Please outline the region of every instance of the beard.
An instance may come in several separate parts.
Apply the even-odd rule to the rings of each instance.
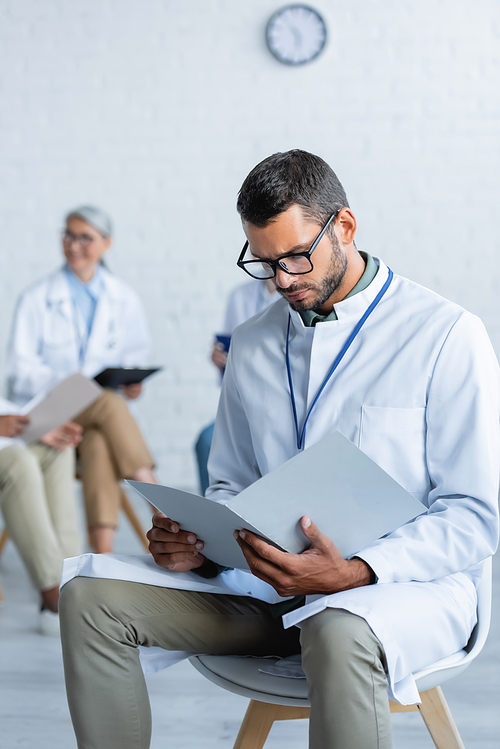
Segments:
[[[347,256],[342,250],[335,234],[331,239],[332,249],[332,253],[330,265],[324,278],[319,281],[313,282],[307,282],[294,284],[285,289],[281,288],[276,283],[276,289],[281,295],[299,292],[312,289],[315,293],[313,298],[310,302],[300,301],[293,303],[289,303],[293,310],[298,311],[315,310],[323,306],[339,287],[343,281],[347,268]]]

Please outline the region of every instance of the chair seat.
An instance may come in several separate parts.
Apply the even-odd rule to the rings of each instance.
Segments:
[[[261,673],[258,668],[265,668],[277,662],[278,658],[261,658],[230,656],[198,655],[190,659],[193,666],[212,682],[234,693],[267,703],[303,706],[310,706],[307,697],[308,686],[305,679],[292,679]]]
[[[307,697],[308,689],[306,680],[287,678],[263,673],[258,669],[266,668],[277,662],[278,658],[261,658],[230,656],[198,655],[190,659],[193,666],[212,682],[230,691],[262,702],[300,706],[310,706]],[[414,674],[418,690],[422,692],[435,687],[457,675],[468,666],[469,655],[465,649],[433,663],[430,667],[422,669]]]

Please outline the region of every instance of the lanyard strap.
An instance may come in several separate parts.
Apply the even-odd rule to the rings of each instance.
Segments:
[[[358,322],[332,365],[314,399],[307,413],[301,434],[299,430],[296,404],[291,371],[289,352],[289,336],[291,321],[291,316],[289,313],[286,341],[286,363],[290,394],[293,411],[297,441],[297,449],[302,450],[304,446],[307,422],[322,393],[364,324],[368,318],[375,309],[387,291],[393,279],[393,271],[388,267],[388,277],[383,286],[377,295]]]

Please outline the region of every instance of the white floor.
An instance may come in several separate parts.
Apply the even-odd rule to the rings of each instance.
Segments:
[[[59,641],[36,634],[37,596],[31,587],[11,541],[0,559],[0,578],[4,599],[0,614],[0,749],[75,749],[76,745],[66,704]],[[221,690],[205,680],[186,662],[148,677],[153,713],[153,732],[152,749],[185,749],[196,747],[207,749],[231,749],[246,708],[247,700]],[[492,629],[483,653],[464,674],[445,686],[445,693],[467,749],[499,749],[500,742],[500,560],[495,560],[497,582],[495,588]],[[419,714],[393,715],[394,749],[432,749],[433,745]],[[275,724],[265,749],[305,749],[307,745],[307,721],[293,721]],[[117,552],[142,553],[124,519],[117,538]],[[148,512],[134,501],[147,526]]]

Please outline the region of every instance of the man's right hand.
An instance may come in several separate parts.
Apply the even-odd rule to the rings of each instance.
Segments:
[[[29,417],[24,415],[0,415],[0,436],[12,438],[20,436],[25,430],[30,423]]]
[[[149,541],[149,549],[156,563],[160,566],[175,572],[185,572],[199,567],[205,562],[205,558],[201,551],[203,547],[203,542],[197,539],[196,534],[186,531],[181,531],[178,523],[168,518],[162,513],[156,513],[152,519],[153,525],[146,535]]]

